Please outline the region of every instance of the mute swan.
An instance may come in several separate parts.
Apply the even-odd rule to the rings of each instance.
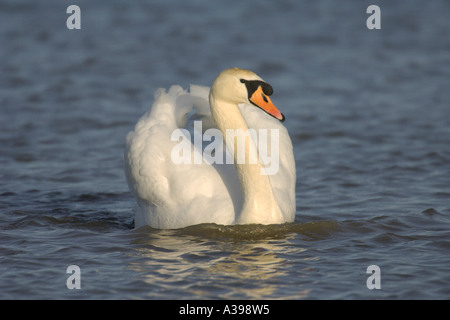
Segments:
[[[277,224],[294,221],[296,205],[295,192],[296,174],[292,143],[286,128],[281,124],[285,117],[272,103],[268,96],[272,94],[272,87],[251,71],[235,68],[223,70],[210,88],[191,85],[189,93],[178,86],[172,86],[168,92],[160,88],[156,93],[152,108],[140,118],[135,127],[126,137],[125,171],[128,184],[137,201],[135,228],[145,225],[161,229],[174,229],[202,223],[230,224]],[[214,126],[225,142],[214,140],[217,152],[224,151],[232,161],[215,162],[207,161],[174,161],[174,150],[181,146],[193,151],[190,159],[205,160],[205,153],[199,150],[195,134],[206,135]],[[263,150],[257,143],[258,136],[245,135],[245,162],[239,156],[238,136],[233,135],[227,144],[229,130],[247,132],[248,128],[254,129],[254,133],[265,133],[269,130],[268,150],[276,151],[277,171],[268,175],[263,171],[269,166],[258,157]],[[178,138],[174,139],[173,133],[184,127],[192,127],[193,121],[197,126],[197,131],[193,131],[195,143]],[[250,162],[252,152],[257,154],[256,161]],[[200,133],[198,126],[200,119],[202,126]],[[213,141],[212,137],[202,139],[208,141]]]

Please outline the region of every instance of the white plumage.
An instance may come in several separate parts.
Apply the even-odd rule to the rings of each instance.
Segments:
[[[212,97],[208,98],[210,88],[191,85],[188,92],[177,86],[172,86],[168,92],[160,88],[155,94],[155,100],[150,110],[141,117],[133,130],[127,135],[125,157],[125,171],[129,186],[137,201],[135,227],[149,225],[155,228],[169,229],[204,223],[213,223],[227,225],[238,223],[259,223],[264,224],[293,222],[295,214],[295,183],[296,177],[292,143],[286,129],[279,120],[249,102],[248,88],[241,79],[252,81],[263,81],[250,71],[235,68],[224,70],[213,85]],[[208,129],[217,127],[218,122],[222,123],[221,132],[225,134],[224,128],[233,130],[233,121],[243,117],[249,128],[256,129],[268,129],[269,135],[272,129],[278,130],[279,168],[275,174],[256,177],[249,173],[255,165],[211,164],[205,160],[200,163],[178,164],[173,161],[172,151],[183,143],[189,143],[189,147],[201,157],[203,151],[195,149],[191,142],[171,139],[173,132],[180,128],[188,128],[192,138],[194,134],[198,137]],[[203,132],[194,132],[193,127],[194,121],[201,121]],[[268,187],[256,181],[268,178]],[[237,102],[229,104],[228,97],[235,97]],[[266,201],[273,193],[274,205]],[[211,142],[203,140],[203,147],[208,146]],[[279,209],[266,209],[277,204]],[[245,190],[250,188],[258,189],[260,185],[263,190]],[[213,117],[210,108],[210,100],[212,108],[215,112]],[[252,180],[256,183],[252,188]],[[218,111],[221,107],[225,112]]]

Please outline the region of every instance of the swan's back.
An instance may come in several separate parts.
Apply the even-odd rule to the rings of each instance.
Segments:
[[[230,195],[217,169],[206,163],[192,165],[188,164],[174,164],[171,158],[171,151],[179,142],[171,140],[171,135],[174,130],[186,124],[188,114],[193,112],[194,103],[199,104],[201,100],[205,101],[204,97],[199,97],[192,95],[175,85],[167,92],[159,89],[155,95],[155,101],[150,110],[140,118],[133,131],[128,134],[125,155],[126,176],[130,189],[134,194],[137,200],[135,226],[149,225],[156,228],[178,228],[193,224],[206,223],[231,224],[234,220],[234,210]],[[196,94],[201,94],[202,90],[198,87]]]

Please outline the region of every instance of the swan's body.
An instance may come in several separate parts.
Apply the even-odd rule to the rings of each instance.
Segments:
[[[249,71],[235,68],[223,71],[215,81],[210,91],[207,87],[191,86],[189,93],[176,86],[171,87],[168,93],[160,89],[155,95],[155,101],[152,107],[137,123],[134,130],[127,135],[127,146],[125,154],[126,174],[129,186],[137,200],[135,227],[146,225],[162,229],[178,228],[201,223],[213,223],[226,225],[247,223],[276,224],[294,221],[295,212],[295,165],[292,144],[286,129],[279,121],[285,118],[271,103],[267,96],[271,94],[271,87],[255,74]],[[211,164],[206,161],[179,164],[174,162],[172,151],[183,142],[173,140],[172,135],[178,128],[191,127],[194,119],[202,119],[202,130],[215,127],[226,137],[227,130],[267,129],[269,134],[269,150],[278,150],[271,143],[270,134],[275,130],[279,137],[276,141],[279,153],[279,167],[274,174],[263,174],[267,169],[256,156],[257,162],[248,161],[252,153],[258,154],[257,145],[250,137],[246,136],[245,152],[247,161],[242,162],[238,157],[238,151],[233,154],[234,164]],[[190,141],[184,141],[193,152],[192,158],[202,157],[202,150],[195,149]],[[229,141],[225,148],[219,140],[218,145],[228,152],[233,142],[237,150],[237,138]],[[201,136],[202,132],[196,132],[192,134]],[[260,106],[266,113],[254,106]],[[204,141],[203,146],[211,143]]]

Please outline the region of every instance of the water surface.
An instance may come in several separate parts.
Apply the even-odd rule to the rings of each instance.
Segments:
[[[0,231],[0,299],[448,299],[450,295],[450,148],[450,51],[448,1],[407,2],[378,1],[382,11],[382,30],[368,30],[365,26],[367,1],[293,1],[228,3],[217,1],[141,1],[132,5],[121,1],[76,1],[82,11],[81,31],[66,29],[68,1],[12,1],[0,0]],[[283,113],[294,144],[297,172],[297,210],[295,223],[275,226],[232,226],[200,225],[178,230],[133,229],[134,201],[128,190],[123,171],[124,136],[151,105],[156,88],[178,84],[186,87],[191,83],[209,86],[222,69],[237,66],[254,70],[274,87],[272,100]],[[81,290],[68,290],[66,267],[75,264],[81,268]],[[369,265],[381,267],[381,289],[368,290],[366,283]]]

